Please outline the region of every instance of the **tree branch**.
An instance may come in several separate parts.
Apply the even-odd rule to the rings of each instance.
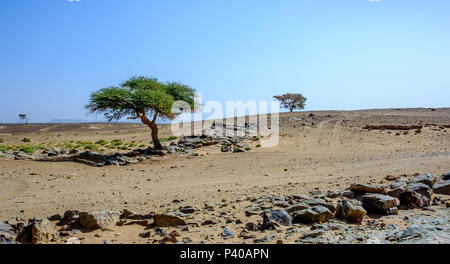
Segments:
[[[155,123],[158,116],[158,112],[155,112],[155,114],[153,118],[152,123]]]

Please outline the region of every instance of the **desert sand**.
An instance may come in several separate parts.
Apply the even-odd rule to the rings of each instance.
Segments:
[[[172,212],[183,206],[194,206],[200,210],[186,217],[187,222],[200,223],[186,232],[173,227],[163,229],[168,233],[177,230],[181,238],[187,236],[196,244],[206,240],[212,243],[244,242],[237,235],[248,221],[258,222],[260,215],[246,216],[243,207],[251,204],[250,199],[266,196],[302,194],[309,195],[311,191],[325,195],[329,190],[346,190],[354,182],[388,186],[387,176],[400,177],[411,177],[415,174],[430,173],[438,177],[450,170],[450,108],[391,109],[348,111],[309,111],[281,114],[279,146],[270,148],[256,147],[257,141],[249,143],[251,150],[239,153],[221,152],[220,146],[215,145],[194,149],[198,156],[190,155],[168,154],[125,166],[113,166],[97,167],[71,161],[43,161],[0,159],[0,220],[7,220],[19,216],[24,219],[39,217],[44,218],[70,210],[88,211],[106,209],[128,210],[143,214]],[[4,140],[0,145],[24,144],[21,139],[28,137],[33,145],[71,141],[89,141],[121,139],[125,142],[135,141],[139,144],[149,145],[150,131],[146,126],[139,124],[33,124],[29,125],[0,125],[0,138]],[[67,237],[82,237],[82,243],[154,243],[158,241],[154,230],[148,239],[138,236],[146,227],[136,224],[121,226],[112,226],[105,230],[98,230],[71,234]],[[211,216],[203,210],[205,202],[215,205],[215,216],[221,217],[221,210],[229,210],[222,215],[233,219],[216,225],[204,226],[200,222]],[[364,129],[365,125],[424,125],[421,130]],[[224,240],[221,235],[224,224],[237,234],[234,238]],[[281,233],[280,238],[268,241],[274,243],[281,239],[285,243],[294,242],[299,236],[286,237]],[[171,136],[169,125],[160,125],[160,137]],[[396,225],[404,229],[408,223],[395,219]],[[389,225],[394,219],[373,217]],[[363,225],[372,219],[370,215],[365,218]],[[254,237],[259,238],[268,234],[258,233]],[[401,210],[397,219],[407,213]],[[67,238],[62,238],[58,243],[64,243]],[[449,199],[444,194],[441,199]],[[448,210],[444,214],[448,218]]]

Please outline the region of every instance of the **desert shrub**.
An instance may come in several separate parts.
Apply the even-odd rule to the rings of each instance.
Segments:
[[[169,136],[171,137],[164,138],[164,137],[159,139],[161,143],[162,142],[166,142],[174,140],[178,138],[179,137],[173,136]],[[150,141],[150,144],[153,144],[153,141]]]
[[[111,141],[111,145],[112,144],[116,146],[122,145],[123,143],[121,139],[115,139]]]
[[[138,145],[134,143],[130,143],[129,145],[128,143],[128,147],[135,147]]]
[[[85,145],[84,148],[90,150],[98,150],[98,146],[93,144],[89,145]]]
[[[6,140],[0,138],[0,143],[2,143]]]
[[[31,142],[31,139],[29,138],[23,138],[22,141],[27,143]]]
[[[242,150],[240,148],[235,146],[233,150],[233,152],[242,152]]]
[[[10,146],[8,146],[0,145],[0,151],[5,152],[10,150]]]
[[[252,149],[250,147],[246,147],[245,149],[246,151],[250,151]]]
[[[256,147],[261,147],[261,144],[257,144]]]
[[[140,143],[139,148],[143,148],[147,146],[145,144],[141,144]]]
[[[19,150],[24,152],[30,154],[34,153],[36,150],[37,149],[33,146],[21,146],[19,149]]]
[[[119,149],[124,150],[128,150],[128,146],[124,145],[119,148]]]
[[[112,144],[111,144],[104,146],[108,149],[114,149],[116,146]]]
[[[105,140],[101,139],[102,140],[98,140],[95,144],[102,145],[103,146],[109,143]]]

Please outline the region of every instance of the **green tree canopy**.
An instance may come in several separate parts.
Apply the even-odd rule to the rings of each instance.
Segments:
[[[296,94],[288,93],[280,96],[274,96],[274,98],[278,100],[283,108],[286,108],[290,110],[290,112],[293,112],[293,110],[298,109],[304,109],[304,105],[307,98],[306,98],[301,94]]]
[[[101,89],[91,94],[89,103],[86,107],[90,113],[102,113],[109,121],[118,120],[124,117],[131,119],[141,119],[142,122],[151,128],[152,132],[152,139],[156,148],[162,148],[158,136],[158,129],[156,123],[157,118],[168,119],[173,119],[178,114],[172,112],[172,105],[177,101],[185,101],[193,110],[195,102],[195,90],[187,85],[176,82],[169,82],[165,83],[159,82],[156,78],[138,77],[133,77],[119,85]],[[147,118],[151,115],[151,119]]]

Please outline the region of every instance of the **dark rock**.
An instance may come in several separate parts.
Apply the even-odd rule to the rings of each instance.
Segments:
[[[65,225],[75,225],[79,223],[79,211],[75,210],[67,210],[64,214],[62,219],[56,224],[60,226]]]
[[[379,194],[367,194],[362,197],[362,205],[365,210],[369,213],[375,213],[386,214],[388,209],[391,208],[397,207],[398,205],[396,198],[390,196]]]
[[[293,213],[296,211],[304,210],[305,209],[310,208],[310,206],[305,203],[296,203],[292,205],[287,208],[286,211],[292,214]]]
[[[192,206],[184,206],[186,207],[182,207],[180,210],[180,212],[187,214],[191,214],[197,211],[197,208],[196,208]]]
[[[231,230],[226,227],[223,227],[222,237],[225,239],[231,238],[235,236],[235,235]]]
[[[443,175],[442,175],[440,179],[437,183],[433,185],[433,189],[434,193],[439,194],[441,194],[450,195],[450,173],[448,173]]]
[[[432,188],[434,184],[436,181],[436,176],[432,174],[423,174],[418,176],[417,176],[413,179],[412,179],[411,183],[421,183],[426,185],[431,188]]]
[[[321,222],[325,222],[332,218],[334,216],[333,215],[329,209],[325,207],[321,206],[314,206],[314,207],[295,212],[293,218],[292,223],[308,223]]]

